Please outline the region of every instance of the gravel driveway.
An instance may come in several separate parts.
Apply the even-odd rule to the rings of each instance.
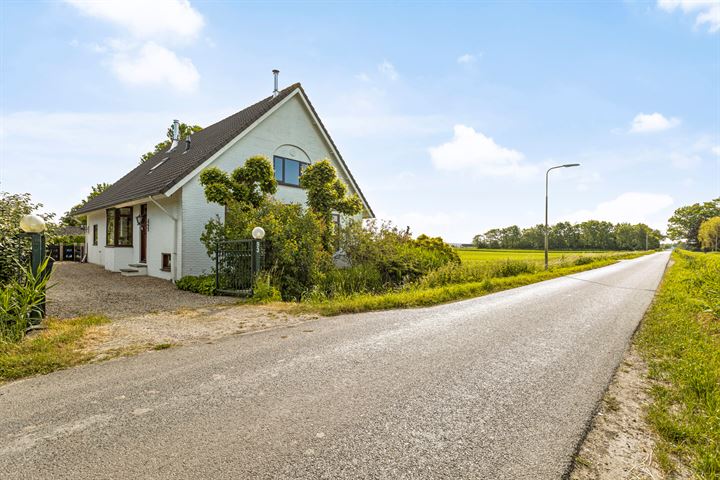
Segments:
[[[50,282],[53,286],[48,292],[48,315],[57,318],[67,318],[95,313],[105,315],[112,319],[158,312],[168,312],[186,308],[195,308],[236,303],[236,299],[229,297],[212,297],[179,290],[169,281],[147,276],[141,277],[125,277],[118,273],[112,273],[97,265],[72,262],[55,262]]]

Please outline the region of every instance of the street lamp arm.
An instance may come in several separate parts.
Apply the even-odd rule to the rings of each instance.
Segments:
[[[576,167],[581,165],[578,163],[574,163],[570,164],[566,164],[553,166],[547,169],[545,177],[545,217],[544,240],[544,266],[546,271],[548,268],[548,253],[549,249],[548,232],[549,227],[548,224],[548,196],[549,174],[551,170],[562,168]]]

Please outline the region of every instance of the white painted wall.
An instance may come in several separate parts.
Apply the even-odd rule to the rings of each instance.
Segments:
[[[350,183],[343,175],[337,158],[335,158],[299,97],[296,95],[217,158],[212,165],[228,172],[244,164],[246,159],[255,155],[262,155],[271,160],[276,155],[311,163],[327,158],[336,167],[339,177],[350,187]],[[200,238],[206,223],[217,215],[224,220],[224,208],[216,204],[208,204],[205,198],[203,189],[199,182],[199,174],[182,187],[183,226],[182,231],[183,242],[182,251],[182,275],[198,275],[211,272],[213,265]],[[281,202],[306,204],[306,194],[302,188],[280,185],[275,195]]]
[[[101,211],[93,212],[87,215],[87,222],[86,243],[88,247],[87,254],[87,262],[99,265],[104,265],[104,256],[106,233],[106,225],[105,210]],[[93,225],[98,225],[98,245],[93,245]]]
[[[147,212],[149,224],[147,243],[147,263],[148,275],[173,281],[173,272],[162,271],[162,253],[171,253],[172,268],[177,268],[177,258],[174,250],[175,228],[175,221],[153,202],[147,202]],[[180,192],[169,198],[156,197],[156,201],[171,215],[177,218],[182,214]],[[136,245],[137,254],[139,259],[139,248],[140,242],[139,237]],[[177,231],[180,232],[180,226]]]

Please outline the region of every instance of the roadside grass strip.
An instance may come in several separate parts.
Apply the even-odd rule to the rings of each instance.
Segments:
[[[638,338],[638,344],[650,367],[649,373],[652,383],[651,391],[654,401],[648,412],[648,419],[661,438],[657,453],[660,465],[667,471],[673,471],[673,457],[678,457],[693,469],[699,479],[720,479],[720,254],[706,254],[675,251],[672,257],[674,264],[666,274],[660,289],[643,322]]]
[[[0,342],[0,383],[29,376],[47,373],[79,364],[91,359],[93,354],[82,352],[81,347],[82,341],[88,329],[110,322],[107,318],[102,316],[86,316],[72,319],[60,320],[49,319],[46,324],[47,329],[16,342]]]
[[[475,297],[576,273],[613,264],[623,259],[635,258],[652,252],[635,252],[620,254],[615,253],[607,258],[595,259],[587,263],[580,261],[581,265],[561,266],[553,266],[547,271],[541,270],[530,273],[523,273],[511,276],[491,277],[476,281],[447,284],[440,286],[426,288],[419,285],[383,294],[358,294],[316,301],[310,300],[299,304],[300,310],[307,310],[327,316],[370,311],[429,306]]]

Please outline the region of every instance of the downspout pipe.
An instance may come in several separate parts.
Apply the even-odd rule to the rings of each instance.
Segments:
[[[175,282],[178,280],[177,265],[177,239],[178,235],[177,228],[178,221],[177,217],[169,213],[168,210],[161,205],[151,195],[147,198],[170,218],[174,221],[173,234],[173,248],[171,262],[171,274],[173,282]]]

